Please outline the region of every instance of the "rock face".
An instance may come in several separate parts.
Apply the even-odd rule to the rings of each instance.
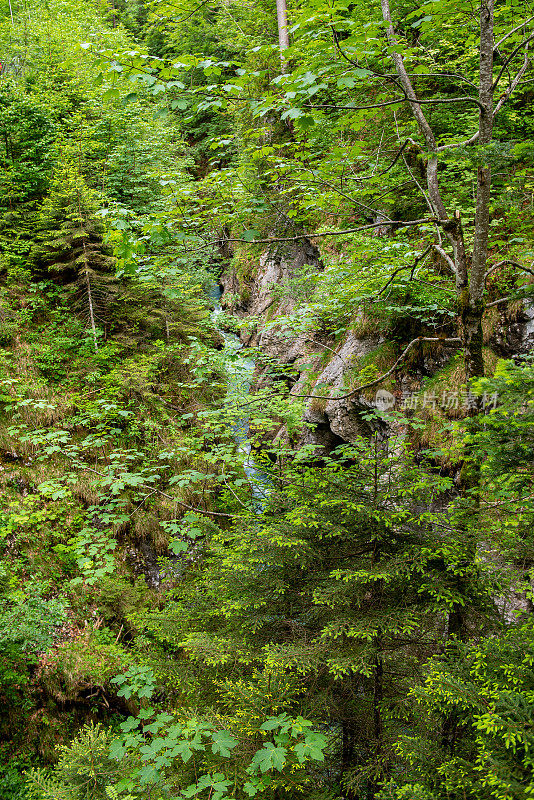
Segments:
[[[298,276],[305,265],[309,265],[318,271],[322,269],[319,252],[307,239],[297,243],[292,243],[279,250],[266,252],[261,255],[251,283],[243,287],[234,269],[224,273],[221,278],[223,289],[223,305],[226,296],[232,298],[246,296],[246,300],[241,299],[232,309],[240,317],[258,317],[268,321],[276,308],[276,317],[287,316],[294,311],[296,304],[295,298],[290,295],[278,298],[272,290]],[[261,346],[262,351],[286,363],[291,363],[304,352],[306,345],[306,335],[289,337],[282,327],[267,330],[260,324],[257,331],[250,334],[242,334],[244,344]]]
[[[504,304],[499,310],[497,320],[488,342],[496,354],[504,358],[527,355],[534,347],[534,305],[528,301],[524,301],[523,305],[512,313]]]
[[[220,277],[224,292],[222,301],[237,317],[254,319],[254,327],[240,334],[243,344],[256,347],[279,363],[293,366],[301,375],[291,390],[293,395],[306,398],[302,444],[318,444],[328,452],[341,443],[353,441],[368,430],[361,414],[375,404],[360,396],[338,397],[348,392],[351,370],[386,341],[386,331],[361,336],[349,329],[342,339],[336,341],[321,331],[301,332],[288,330],[283,319],[306,307],[302,293],[291,289],[292,280],[302,275],[306,265],[318,271],[323,269],[319,251],[311,242],[304,238],[298,242],[288,244],[262,254],[251,276],[241,280],[234,269],[228,270]],[[486,344],[501,358],[524,354],[534,348],[534,305],[527,303],[512,314],[505,308],[493,309],[494,318],[485,338]],[[442,347],[433,352],[422,353],[418,364],[411,366],[410,375],[396,375],[400,386],[409,392],[418,389],[423,376],[432,376],[445,365],[455,350]],[[257,369],[256,384],[259,389],[266,386],[270,380],[266,370]],[[267,437],[271,440],[286,437],[285,429],[274,427]],[[282,294],[278,289],[281,285],[288,287]],[[310,378],[310,368],[315,378]]]
[[[265,253],[260,257],[253,281],[248,284],[247,301],[232,305],[234,312],[239,317],[253,317],[259,320],[253,333],[244,333],[241,337],[245,345],[258,347],[267,355],[284,364],[292,364],[298,371],[299,365],[306,365],[292,391],[295,396],[303,396],[307,393],[326,398],[320,401],[309,398],[304,411],[305,427],[302,444],[318,444],[328,452],[341,443],[352,441],[365,430],[359,414],[371,406],[364,398],[353,397],[341,400],[334,399],[336,395],[343,393],[344,377],[360,358],[372,352],[384,339],[378,335],[359,339],[351,330],[338,344],[320,332],[308,333],[289,333],[282,324],[276,325],[276,319],[291,315],[302,300],[288,293],[281,297],[272,290],[299,275],[306,264],[318,270],[322,269],[319,253],[311,243],[305,239],[278,252]],[[227,298],[243,297],[243,289],[235,271],[231,269],[220,278]],[[261,371],[256,375],[257,387],[263,387],[268,379]],[[318,377],[313,381],[314,389],[310,389],[309,366]],[[285,437],[285,430],[281,427],[271,438]]]
[[[520,346],[518,352],[524,353],[526,354],[534,349],[534,304],[525,301],[524,306],[522,322],[521,339]]]
[[[283,254],[264,253],[260,258],[254,275],[247,283],[246,301],[243,301],[243,288],[235,271],[229,270],[221,279],[226,296],[242,298],[238,304],[232,303],[232,311],[241,318],[254,317],[256,321],[254,331],[240,335],[244,344],[256,347],[280,363],[292,365],[300,376],[292,388],[292,395],[306,399],[303,414],[304,425],[300,445],[315,445],[317,456],[330,453],[339,445],[355,441],[357,437],[368,435],[371,429],[361,415],[375,405],[363,396],[349,394],[351,371],[387,341],[387,331],[361,336],[349,329],[338,341],[320,331],[301,333],[290,332],[284,326],[282,318],[287,317],[302,305],[302,298],[292,297],[290,292],[279,294],[275,288],[297,276],[305,264],[322,270],[319,252],[311,243],[304,241],[284,250]],[[520,357],[534,349],[534,305],[525,301],[522,308],[492,308],[485,328],[484,345],[502,358]],[[456,351],[455,347],[435,346],[430,350],[421,350],[408,369],[401,367],[396,375],[397,395],[420,391],[422,377],[432,377],[444,367]],[[517,587],[506,595],[494,598],[496,607],[507,625],[533,613],[533,604],[523,589],[524,574],[519,568]],[[263,441],[287,440],[288,436],[284,426],[274,425],[268,433],[263,432]],[[258,370],[255,377],[258,389],[266,386],[269,380],[268,371]],[[385,437],[392,431],[385,425],[380,430]],[[309,365],[315,377],[310,378]]]
[[[316,425],[321,440],[316,442],[322,445],[325,438],[324,430],[325,426],[334,440],[334,446],[343,442],[352,442],[366,431],[367,427],[362,421],[361,412],[369,409],[372,405],[361,396],[337,397],[348,392],[344,389],[346,373],[351,370],[359,359],[369,354],[384,340],[379,336],[372,336],[362,339],[358,337],[350,330],[339,346],[331,349],[331,357],[319,376],[313,394],[322,397],[322,402],[311,398],[306,407],[304,417],[305,421]],[[324,447],[329,446],[324,441]]]

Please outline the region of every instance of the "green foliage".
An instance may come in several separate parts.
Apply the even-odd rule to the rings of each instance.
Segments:
[[[307,398],[295,397],[350,340],[361,357],[340,376],[344,384],[379,377],[413,338],[458,335],[457,300],[450,274],[450,229],[431,223],[425,181],[429,150],[398,90],[378,5],[307,0],[289,8],[291,44],[281,69],[274,9],[268,1],[212,4],[119,1],[103,8],[96,3],[32,2],[5,6],[1,14],[0,176],[0,371],[0,486],[7,499],[1,516],[0,681],[4,704],[2,731],[12,728],[16,747],[32,756],[26,794],[12,769],[0,781],[0,794],[51,800],[128,800],[165,797],[243,800],[247,797],[370,800],[524,800],[533,792],[530,730],[532,629],[508,608],[515,592],[525,613],[532,601],[528,572],[532,564],[532,364],[506,361],[470,390],[500,400],[488,413],[435,430],[436,452],[420,451],[422,421],[371,412],[357,395],[337,408],[367,434],[332,452],[301,444],[314,433],[302,421]],[[393,10],[400,50],[439,143],[437,174],[446,209],[463,219],[466,249],[471,253],[477,170],[492,165],[490,253],[485,298],[520,321],[522,311],[501,301],[530,297],[532,207],[531,96],[521,85],[499,114],[492,143],[449,148],[472,134],[477,125],[478,33],[473,9],[465,4],[399,4]],[[419,389],[421,374],[444,381],[458,366],[427,349],[388,376],[391,390]],[[521,42],[520,9],[504,4],[495,9],[497,42],[495,77]],[[284,364],[255,348],[243,351],[227,332],[241,327],[265,345],[273,335],[288,343]],[[221,334],[210,321],[206,290],[226,267],[226,308],[246,317],[218,316]],[[332,422],[332,399],[307,406],[308,417]],[[283,276],[275,286],[265,287],[263,272]],[[259,312],[259,287],[273,302]],[[280,239],[265,251],[261,239]]]
[[[0,661],[0,692],[12,702],[18,699],[18,691],[28,684],[31,667],[36,663],[40,655],[47,651],[60,633],[61,627],[67,621],[65,599],[52,597],[47,599],[44,595],[48,587],[35,581],[27,584],[24,590],[14,590],[6,593],[4,586],[0,602],[0,642],[2,653]],[[3,569],[4,580],[7,575]]]
[[[120,776],[126,765],[119,766],[109,755],[109,748],[113,735],[111,731],[104,729],[100,724],[94,725],[90,724],[84,728],[69,746],[59,746],[58,751],[59,759],[52,778],[40,770],[31,770],[27,776],[27,784],[30,798],[38,800],[97,800],[108,797],[105,787]]]
[[[87,725],[71,744],[58,748],[59,761],[50,777],[40,770],[31,770],[26,778],[31,797],[46,800],[56,797],[78,800],[98,800],[104,797],[142,796],[155,790],[166,795],[169,791],[182,798],[201,796],[222,798],[228,796],[251,797],[279,783],[276,773],[290,775],[294,786],[305,780],[304,766],[307,762],[322,761],[326,737],[311,730],[312,723],[300,717],[292,719],[285,715],[267,718],[260,729],[266,741],[251,759],[248,751],[231,732],[196,717],[181,721],[166,711],[160,712],[145,703],[137,717],[130,716],[121,724],[119,736],[99,726]],[[119,696],[149,698],[154,694],[153,676],[150,670],[134,667],[127,672],[116,677],[115,682],[122,686]]]
[[[1,800],[26,800],[27,796],[25,782],[22,772],[23,764],[20,765],[12,760],[9,765],[2,766],[2,774],[0,778],[0,796]]]
[[[112,679],[112,683],[119,684],[120,688],[118,694],[118,696],[128,699],[134,695],[139,698],[149,698],[153,695],[155,686],[153,673],[151,669],[137,666],[132,666],[126,673],[118,675]]]
[[[24,591],[13,592],[11,598],[4,599],[3,604],[0,629],[0,639],[3,647],[17,646],[24,652],[38,653],[47,649],[53,641],[55,632],[65,620],[65,604],[63,600],[55,598],[49,599],[42,598],[43,588],[37,584],[25,586]]]
[[[2,157],[2,210],[11,209],[18,204],[39,197],[45,190],[52,160],[52,148],[54,127],[45,106],[35,98],[27,95],[16,83],[10,81],[4,87],[0,97],[0,126],[2,133],[3,152]]]
[[[532,444],[534,401],[534,369],[531,357],[518,363],[511,361],[501,361],[497,364],[494,375],[490,378],[479,379],[472,388],[489,406],[491,398],[497,399],[496,408],[490,408],[490,412],[472,426],[473,443],[477,450],[483,454],[483,469],[489,480],[498,480],[504,491],[503,479],[506,479],[507,488],[512,489],[527,485],[529,481],[529,466]]]
[[[115,787],[119,790],[136,793],[154,784],[161,793],[166,788],[184,799],[197,796],[216,797],[220,800],[227,796],[251,797],[279,784],[281,779],[275,774],[290,775],[294,787],[307,780],[302,767],[307,761],[322,761],[327,737],[309,730],[312,723],[300,717],[293,720],[285,715],[279,718],[268,718],[261,727],[265,736],[273,736],[253,756],[244,771],[238,748],[239,740],[227,730],[217,728],[193,716],[182,723],[166,712],[158,713],[151,707],[142,710],[136,719],[129,717],[121,726],[123,735],[112,743],[110,756],[123,764],[129,760],[138,760],[136,768]],[[199,776],[203,770],[209,770]]]
[[[207,695],[206,670],[217,686],[217,673],[240,665],[242,680],[228,679],[224,684],[226,705],[242,731],[261,727],[261,715],[274,705],[289,715],[300,693],[304,708],[341,732],[332,747],[337,778],[362,791],[381,778],[399,732],[398,721],[385,710],[401,703],[399,681],[407,687],[416,678],[419,662],[435,651],[447,630],[447,619],[458,603],[469,607],[472,625],[481,631],[494,622],[491,594],[500,583],[497,569],[469,561],[470,538],[452,509],[449,516],[429,510],[452,485],[429,467],[424,471],[400,442],[385,444],[377,436],[369,442],[362,440],[322,458],[318,467],[314,455],[301,450],[290,466],[286,461],[282,480],[274,469],[270,474],[271,488],[260,519],[256,516],[243,517],[233,531],[224,530],[210,540],[206,569],[175,589],[176,601],[163,611],[140,616],[146,634],[165,646],[186,651],[198,666],[199,691]],[[254,762],[261,769],[276,766],[281,755],[275,740]],[[436,524],[447,532],[446,538],[434,533]],[[341,754],[350,751],[350,767]],[[250,665],[260,668],[250,675]]]
[[[533,745],[530,721],[530,706],[532,699],[532,666],[534,657],[532,624],[527,622],[481,644],[455,645],[440,659],[435,659],[428,665],[423,685],[411,693],[410,699],[418,730],[413,736],[401,736],[398,749],[405,771],[402,779],[397,776],[379,796],[383,798],[404,798],[411,792],[420,792],[421,797],[432,799],[466,796],[482,800],[509,798],[521,800],[530,796],[534,787]]]

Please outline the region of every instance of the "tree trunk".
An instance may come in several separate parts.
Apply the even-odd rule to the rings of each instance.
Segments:
[[[354,765],[354,750],[357,733],[351,720],[342,722],[342,747],[341,770],[341,779],[345,776]],[[354,792],[348,787],[344,792],[344,797],[348,800],[356,800]]]
[[[98,344],[96,327],[93,303],[91,282],[90,281],[88,260],[87,255],[86,241],[84,238],[83,243],[84,265],[84,274],[87,292],[89,316],[93,338],[96,353],[98,350]]]
[[[286,0],[276,0],[277,8],[278,35],[279,41],[281,64],[282,73],[286,72],[286,64],[284,56],[284,52],[289,46],[289,36],[287,28],[287,11]]]
[[[479,145],[481,149],[487,146],[492,140],[493,124],[493,22],[493,0],[482,0],[480,15],[480,56],[479,79],[479,98],[481,106],[479,116]],[[470,279],[470,301],[473,306],[482,301],[487,260],[489,225],[489,214],[491,183],[491,167],[484,163],[478,166],[474,240],[473,249],[473,260]],[[481,153],[482,161],[487,160],[483,149]]]
[[[471,303],[466,289],[459,297],[459,312],[460,328],[459,335],[463,345],[464,353],[465,376],[468,384],[473,378],[484,376],[482,319],[483,311],[483,305],[482,301]],[[473,411],[478,410],[473,407]]]
[[[491,167],[486,163],[478,165],[474,239],[472,262],[469,279],[469,293],[460,297],[461,338],[464,340],[466,380],[485,375],[482,350],[483,340],[482,326],[484,279],[487,266],[489,223],[489,214],[491,194]],[[494,17],[494,0],[482,0],[480,11],[480,46],[479,91],[480,108],[479,117],[479,147],[484,148],[491,142],[493,129],[493,61],[494,39],[493,33]],[[481,158],[485,162],[486,156],[482,149]]]
[[[487,262],[491,181],[490,165],[482,164],[477,170],[477,189],[473,254],[470,266],[465,250],[462,230],[458,211],[453,218],[449,217],[442,200],[438,178],[438,149],[434,133],[415,92],[404,62],[394,29],[388,0],[381,0],[382,12],[389,44],[392,49],[391,57],[401,84],[429,153],[426,165],[426,172],[428,196],[433,210],[454,248],[458,302],[460,337],[464,346],[466,381],[484,375],[482,348],[482,324],[484,281]],[[479,144],[483,147],[491,143],[493,126],[493,8],[494,0],[481,0],[480,14],[479,119]]]

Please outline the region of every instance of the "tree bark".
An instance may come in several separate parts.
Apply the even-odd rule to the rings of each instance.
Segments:
[[[391,16],[389,0],[381,0],[382,14],[385,23],[388,42],[392,49],[391,57],[401,84],[429,153],[426,165],[426,178],[429,201],[454,249],[459,327],[459,333],[464,350],[465,373],[467,381],[484,375],[482,326],[484,279],[487,265],[491,182],[491,168],[485,162],[478,167],[474,241],[471,261],[467,256],[459,213],[455,212],[453,220],[447,213],[441,195],[438,177],[438,147],[434,133],[421,107],[401,55]],[[479,123],[478,140],[481,147],[487,146],[492,140],[493,124],[493,52],[494,0],[481,0],[480,13],[479,84]],[[486,156],[482,150],[482,160]]]
[[[469,289],[468,296],[463,292],[459,298],[459,308],[461,324],[461,336],[464,341],[466,380],[484,376],[482,318],[484,307],[483,301],[484,277],[487,267],[489,224],[489,214],[491,194],[491,168],[487,161],[483,148],[491,142],[493,130],[493,106],[494,0],[482,0],[480,11],[480,38],[479,93],[480,106],[479,119],[479,143],[482,161],[477,170],[477,184],[474,239],[472,263],[469,278]]]
[[[401,54],[397,51],[398,43],[392,21],[389,0],[381,0],[382,13],[386,26],[386,33],[390,46],[395,49],[391,54],[394,65],[420,131],[424,138],[428,150],[431,154],[426,163],[426,176],[428,192],[433,211],[440,220],[446,220],[448,216],[440,192],[438,178],[437,142],[431,127],[417,99],[412,83],[405,67]]]
[[[483,148],[491,142],[493,130],[493,23],[493,0],[482,0],[480,15],[480,56],[479,79],[479,98],[481,105],[479,115],[479,147]],[[487,260],[489,225],[489,214],[491,183],[491,167],[486,163],[478,165],[477,176],[477,187],[475,221],[475,231],[473,249],[473,259],[470,280],[470,299],[473,307],[482,300]],[[481,157],[486,162],[486,156],[482,150]]]
[[[87,292],[88,307],[89,311],[89,315],[95,350],[96,353],[98,350],[98,343],[92,295],[92,290],[89,273],[89,268],[87,254],[86,241],[84,238],[83,243],[84,265],[84,274]]]
[[[287,11],[286,0],[276,0],[277,10],[278,33],[282,73],[286,72],[286,62],[284,56],[284,52],[289,46],[289,36],[287,28]]]

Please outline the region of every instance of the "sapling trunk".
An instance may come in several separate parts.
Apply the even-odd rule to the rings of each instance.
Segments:
[[[281,67],[283,74],[286,70],[286,63],[284,55],[284,51],[289,47],[289,36],[287,26],[287,11],[286,0],[276,0],[277,10],[278,33],[280,51]]]
[[[90,280],[86,244],[85,238],[83,241],[84,265],[84,276],[86,285],[89,313],[89,317],[93,336],[95,351],[96,353],[98,350],[98,345],[94,311],[91,284]]]

